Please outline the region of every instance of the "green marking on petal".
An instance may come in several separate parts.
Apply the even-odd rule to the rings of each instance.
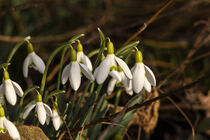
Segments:
[[[6,133],[6,130],[4,128],[0,128],[0,132],[2,133]]]
[[[118,71],[121,72],[124,70],[118,65]]]
[[[37,94],[37,102],[42,102],[42,98],[41,94]]]
[[[111,43],[110,39],[108,39],[107,48],[108,54],[114,54],[114,46],[112,42]]]
[[[136,53],[136,63],[142,63],[143,61],[143,57],[141,51],[137,50]]]
[[[102,62],[105,58],[105,57],[103,53],[102,52],[101,60]]]
[[[115,70],[117,70],[116,66],[111,66],[110,69],[110,71]]]
[[[83,52],[83,47],[79,40],[77,40],[78,43],[77,48],[78,53],[79,52]]]
[[[70,60],[71,62],[76,61],[77,61],[77,55],[76,51],[72,48],[71,47],[70,54]]]
[[[5,116],[5,112],[4,109],[0,103],[0,117],[4,117]]]

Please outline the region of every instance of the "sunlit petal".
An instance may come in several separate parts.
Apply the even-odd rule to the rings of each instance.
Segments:
[[[115,85],[117,81],[115,78],[112,78],[109,83],[108,85],[107,92],[108,96],[109,95],[113,92]]]
[[[86,65],[79,63],[82,73],[86,76],[85,77],[92,81],[94,81],[95,78],[94,77],[89,69]]]
[[[48,116],[51,116],[52,114],[51,108],[50,108],[47,104],[43,103],[45,109]]]
[[[22,89],[19,85],[19,84],[11,80],[12,83],[16,93],[18,94],[18,96],[22,97],[23,95],[24,94]]]
[[[33,62],[35,65],[38,71],[43,74],[45,69],[45,65],[42,59],[37,55],[33,52],[34,53],[30,53],[32,54],[32,58]]]
[[[144,87],[147,92],[151,92],[151,85],[145,76]]]
[[[80,73],[81,73],[80,67],[78,62],[77,61],[75,62],[71,62],[70,71],[69,78],[70,80],[70,84],[71,86],[75,91],[78,90],[79,86],[80,88],[81,81],[81,77]]]
[[[42,102],[37,102],[36,109],[38,115],[38,119],[41,124],[44,125],[44,124],[46,120],[46,112]]]
[[[11,138],[15,140],[18,139],[20,139],[20,136],[18,131],[14,124],[5,118],[4,121],[4,126],[5,128],[8,132]]]
[[[37,104],[33,104],[27,108],[23,115],[23,119],[26,119],[29,114],[31,111],[36,105]]]
[[[4,81],[5,89],[5,95],[7,100],[10,104],[14,106],[16,104],[17,98],[15,91],[15,90],[12,83],[10,79]]]
[[[23,65],[23,74],[26,79],[28,76],[28,69],[30,62],[31,64],[32,59],[30,53],[25,59]]]
[[[115,56],[115,59],[120,66],[123,70],[126,76],[130,79],[132,79],[132,75],[130,70],[126,63],[120,58]]]
[[[109,73],[111,64],[110,61],[109,57],[106,57],[101,63],[98,68],[97,73],[96,80],[98,84],[102,84],[106,79]]]
[[[143,89],[145,76],[144,64],[142,63],[137,63],[135,68],[133,72],[133,80],[132,78],[133,89],[135,93],[138,93]]]
[[[53,110],[52,113],[52,119],[53,125],[56,131],[59,129],[62,124],[62,121],[57,111],[58,110]]]
[[[150,68],[145,65],[144,64],[145,70],[145,71],[147,79],[152,86],[156,86],[156,79],[154,75],[154,74]]]
[[[90,71],[92,71],[92,64],[89,58],[84,54],[83,59],[83,63],[87,66]]]
[[[121,81],[121,79],[122,81],[121,76],[118,71],[114,70],[112,70],[109,74],[109,75],[117,80],[117,81]]]
[[[68,64],[68,66],[67,64],[63,70],[62,74],[61,79],[62,84],[65,84],[67,81],[69,77],[70,68],[70,64]]]

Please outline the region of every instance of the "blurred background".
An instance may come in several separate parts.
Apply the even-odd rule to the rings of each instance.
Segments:
[[[31,41],[37,53],[47,62],[50,54],[58,45],[66,41],[76,34],[84,33],[86,37],[80,38],[86,54],[95,49],[99,48],[100,40],[97,29],[97,26],[103,31],[105,35],[110,37],[114,44],[116,49],[121,47],[143,24],[167,2],[167,0],[148,0],[146,1],[134,0],[48,0],[44,1],[32,0],[0,0],[0,63],[4,63],[13,46],[24,37],[29,35],[32,37]],[[144,63],[152,69],[156,76],[158,86],[158,90],[154,90],[154,93],[147,96],[148,99],[155,97],[166,91],[180,87],[189,83],[203,75],[208,75],[210,70],[210,0],[174,0],[157,18],[153,23],[152,23],[138,36],[133,40],[140,40],[140,44],[138,47],[143,53],[144,59]],[[140,139],[145,140],[149,139],[174,140],[184,140],[189,139],[192,135],[192,128],[190,124],[194,126],[197,139],[210,139],[210,78],[207,78],[194,86],[168,98],[139,109],[125,131],[123,139]],[[15,56],[9,69],[11,78],[22,84],[24,90],[31,85],[39,85],[41,76],[37,71],[29,70],[33,77],[25,80],[22,74],[22,65],[23,61],[27,55],[26,47],[22,47]],[[123,94],[120,101],[122,107],[131,96]],[[53,63],[50,70],[53,70],[59,62],[59,55]],[[52,78],[47,80],[53,84],[53,78],[57,75],[52,75]],[[133,67],[134,61],[129,61],[129,67]],[[113,97],[108,97],[111,104]],[[187,116],[186,120],[183,114]],[[183,112],[181,114],[180,108]]]

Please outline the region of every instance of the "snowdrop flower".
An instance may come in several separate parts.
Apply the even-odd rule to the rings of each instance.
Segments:
[[[34,107],[35,109],[35,110],[37,113],[39,122],[43,125],[45,124],[47,117],[47,116],[51,116],[52,114],[52,112],[49,106],[46,104],[42,102],[42,97],[39,93],[37,96],[37,103],[35,104],[33,104],[27,108],[23,115],[23,119],[27,119],[26,118]]]
[[[120,66],[118,66],[119,73],[121,77],[121,81],[116,80],[118,79],[113,78],[111,79],[108,85],[107,92],[109,96],[113,91],[116,84],[121,83],[122,83],[126,90],[126,93],[130,94],[128,95],[133,95],[132,86],[132,80],[128,79]]]
[[[133,89],[135,93],[138,93],[144,88],[146,91],[151,92],[151,85],[154,86],[156,86],[156,80],[154,75],[150,68],[145,65],[144,66],[142,54],[137,48],[136,53],[136,63],[134,67],[133,67],[131,71],[132,71],[133,75],[132,83],[133,85]]]
[[[106,79],[108,76],[109,75],[110,75],[119,81],[121,81],[121,77],[117,71],[117,63],[120,66],[128,79],[132,79],[132,75],[130,70],[126,63],[121,59],[118,57],[114,55],[114,48],[113,43],[109,40],[107,45],[107,49],[108,53],[104,60],[101,63],[95,71],[96,80],[98,84],[102,84]]]
[[[0,132],[2,133],[6,133],[7,130],[10,136],[13,140],[18,140],[22,139],[20,137],[20,135],[15,125],[10,121],[6,118],[5,117],[5,113],[3,108],[0,104]]]
[[[28,76],[28,67],[32,67],[36,70],[43,74],[45,69],[45,65],[42,59],[34,52],[32,44],[28,41],[27,40],[28,44],[28,55],[25,59],[23,65],[23,74],[26,79]]]
[[[58,107],[57,102],[55,102],[55,104],[53,106],[52,115],[51,116],[53,124],[54,127],[56,131],[58,130],[63,123],[63,122],[58,113],[57,109]]]
[[[78,44],[77,49],[78,53],[77,51],[77,61],[80,63],[82,63],[87,66],[87,67],[91,72],[92,70],[92,64],[89,58],[85,55],[83,51],[83,47],[79,40],[78,39]]]
[[[0,96],[4,96],[2,95],[4,94],[8,102],[9,103],[14,106],[15,105],[17,101],[17,97],[16,94],[19,94],[17,95],[21,97],[23,96],[23,92],[21,86],[20,88],[19,84],[13,81],[9,78],[9,74],[4,68],[4,71],[3,76],[4,74],[3,82],[0,86]]]
[[[70,64],[67,65],[64,69],[62,73],[62,77],[61,78],[62,84],[65,84],[67,81],[69,79],[71,87],[76,91],[77,91],[80,86],[81,82],[81,71],[85,76],[85,77],[92,81],[94,81],[94,77],[91,72],[86,65],[83,64],[78,62],[77,60],[77,56],[76,51],[72,48],[71,47],[70,56]]]

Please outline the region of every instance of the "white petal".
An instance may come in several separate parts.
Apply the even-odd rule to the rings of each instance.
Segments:
[[[86,65],[79,63],[80,67],[82,72],[86,77],[87,78],[92,81],[94,81],[95,78],[94,77],[89,69]]]
[[[50,121],[50,116],[48,114],[46,117],[46,124],[49,125]]]
[[[136,68],[136,64],[137,65],[136,63],[131,69],[132,74],[133,73],[135,68]]]
[[[147,79],[152,86],[156,86],[156,79],[151,69],[145,65],[144,64],[145,70],[145,71]]]
[[[145,76],[144,64],[142,63],[137,63],[133,73],[133,80],[132,78],[133,89],[135,93],[138,93],[143,89]]]
[[[43,103],[45,109],[48,116],[51,116],[52,114],[51,108],[50,108],[47,104]]]
[[[31,52],[33,62],[35,65],[38,71],[43,74],[45,69],[45,65],[43,61],[39,56],[35,54],[35,52],[33,52],[32,54]]]
[[[38,119],[41,124],[44,125],[44,124],[46,120],[46,112],[42,102],[37,102],[36,109],[38,115]]]
[[[120,66],[123,70],[126,76],[130,79],[132,79],[132,75],[130,70],[126,63],[121,59],[120,58],[115,56],[115,59]]]
[[[78,52],[77,55],[77,60],[79,63],[82,62],[83,57],[84,53],[81,51],[82,52]]]
[[[115,78],[112,78],[109,83],[108,85],[107,92],[108,96],[109,95],[113,92],[115,85],[117,81]]]
[[[69,77],[70,68],[70,64],[68,64],[68,66],[67,64],[63,70],[61,78],[62,84],[65,84],[67,81]]]
[[[3,82],[0,86],[0,96],[3,96],[5,92],[4,84]]]
[[[144,82],[144,87],[147,92],[151,92],[151,85],[147,79],[146,76]]]
[[[15,90],[10,79],[4,81],[5,91],[5,95],[7,100],[10,104],[14,106],[16,104],[17,98],[15,91]]]
[[[96,78],[98,70],[98,67],[96,67],[95,72],[94,70],[93,76]]]
[[[22,97],[23,95],[24,94],[22,89],[19,85],[19,84],[11,80],[16,93],[18,94],[18,96]]]
[[[25,59],[23,65],[23,74],[26,79],[28,76],[28,69],[30,62],[31,64],[32,59],[30,53]]]
[[[57,111],[58,110],[53,110],[52,113],[52,119],[53,125],[56,131],[59,129],[62,124],[62,121]]]
[[[23,119],[24,119],[28,116],[31,111],[36,105],[37,104],[33,104],[27,108],[23,115]]]
[[[117,80],[117,81],[121,81],[121,79],[122,81],[121,76],[118,71],[113,70],[108,74],[111,76]]]
[[[4,123],[3,125],[5,117],[0,117],[0,128],[3,128],[4,130]],[[2,131],[1,129],[0,132],[3,132],[4,133],[3,129]]]
[[[92,71],[92,64],[89,58],[84,54],[83,57],[83,63],[87,66],[90,71]]]
[[[98,68],[97,73],[96,80],[98,84],[102,84],[106,79],[109,73],[111,64],[110,59],[109,57],[106,57],[101,63]]]
[[[7,130],[9,134],[12,139],[20,139],[20,136],[18,131],[14,124],[5,118],[4,121],[4,126],[6,130]]]
[[[81,82],[81,78],[80,71],[81,73],[79,64],[76,60],[76,62],[71,62],[70,71],[69,77],[70,81],[70,84],[71,86],[75,91],[78,90],[79,86],[80,87]]]

